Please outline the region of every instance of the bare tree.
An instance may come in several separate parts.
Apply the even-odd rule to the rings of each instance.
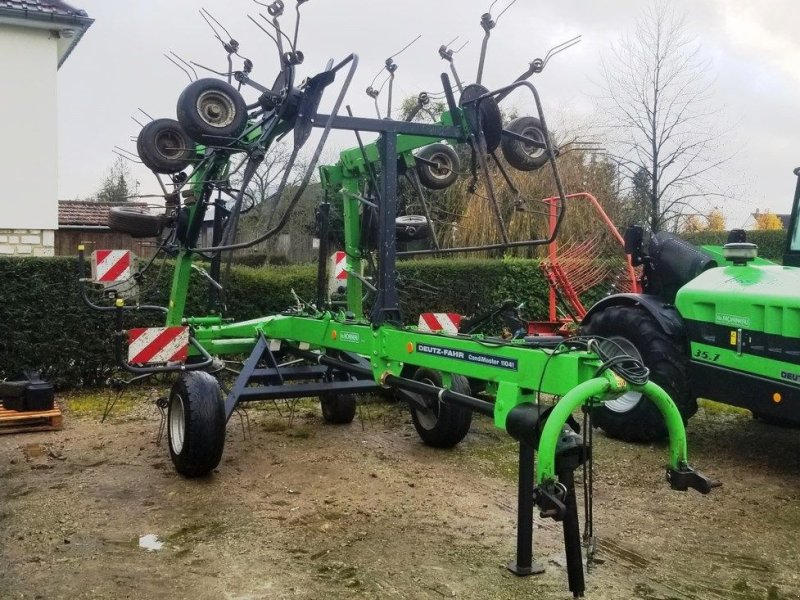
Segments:
[[[634,32],[612,47],[610,56],[602,62],[603,98],[606,107],[609,154],[618,165],[622,176],[629,180],[631,201],[638,216],[648,220],[653,231],[675,226],[688,208],[697,213],[710,197],[722,195],[713,178],[714,172],[731,157],[720,157],[721,142],[719,133],[710,124],[712,114],[718,114],[710,107],[709,96],[710,87],[709,64],[701,58],[699,42],[688,35],[685,17],[665,1],[656,1],[644,10],[637,20]]]

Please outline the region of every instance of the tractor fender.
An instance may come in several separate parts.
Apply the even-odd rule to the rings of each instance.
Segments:
[[[685,339],[685,327],[681,316],[674,305],[665,302],[658,296],[642,294],[625,293],[608,296],[595,304],[587,313],[581,322],[581,326],[587,325],[594,315],[611,306],[638,306],[644,309],[652,316],[667,335],[677,339]]]

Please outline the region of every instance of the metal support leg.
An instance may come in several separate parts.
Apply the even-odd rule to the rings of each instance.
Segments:
[[[533,494],[534,482],[534,451],[532,447],[524,443],[520,443],[519,450],[518,512],[516,560],[508,564],[508,570],[520,577],[544,573],[544,566],[534,562],[532,557],[533,549],[533,522],[534,500]]]
[[[584,598],[585,586],[580,531],[574,482],[574,472],[571,466],[559,472],[559,481],[566,487],[567,491],[564,501],[566,511],[562,525],[563,529],[564,545],[566,556],[569,588],[575,598]]]

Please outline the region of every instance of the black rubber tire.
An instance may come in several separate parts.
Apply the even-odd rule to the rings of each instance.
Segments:
[[[211,146],[229,146],[241,135],[247,124],[248,118],[246,102],[240,93],[228,83],[217,79],[207,78],[195,81],[185,88],[179,98],[177,105],[178,120],[190,137],[199,144]]]
[[[157,119],[144,126],[137,139],[137,152],[144,165],[155,173],[164,174],[174,174],[182,171],[191,165],[196,155],[195,148],[195,143],[189,136],[179,122],[173,119]]]
[[[109,208],[108,221],[108,226],[112,231],[129,234],[134,238],[147,238],[158,237],[161,233],[165,225],[166,220],[164,215],[155,215],[151,214],[144,208],[132,206],[128,207],[124,206],[118,206]]]
[[[511,166],[520,171],[534,171],[547,164],[549,159],[547,150],[536,148],[508,136],[503,136],[501,146],[504,158]],[[544,143],[546,138],[540,120],[535,117],[524,116],[513,120],[504,128],[512,132],[532,138]]]
[[[459,156],[449,144],[437,143],[423,148],[417,153],[417,157],[436,163],[441,166],[437,168],[422,162],[417,162],[415,167],[421,183],[426,188],[432,190],[442,190],[451,186],[458,178],[461,169]]]
[[[502,121],[502,114],[497,101],[493,98],[488,98],[482,101],[477,116],[472,101],[489,92],[487,88],[479,84],[468,84],[464,89],[459,100],[459,105],[464,109],[464,113],[472,133],[477,133],[478,127],[482,130],[485,139],[487,152],[492,153],[501,143],[503,126]]]
[[[434,400],[434,408],[425,413],[410,405],[412,421],[419,436],[426,445],[439,448],[452,448],[462,441],[469,431],[473,414],[471,409],[450,403]],[[442,387],[442,376],[440,372],[426,368],[418,368],[415,373],[413,379],[434,385],[438,387]],[[469,395],[470,387],[466,378],[459,375],[453,375],[451,389],[456,392]]]
[[[326,423],[333,424],[348,424],[352,422],[356,414],[357,407],[356,402],[356,395],[343,393],[341,394],[330,393],[320,396],[320,401],[323,419]]]
[[[676,405],[685,423],[697,412],[697,399],[691,396],[688,384],[688,358],[679,343],[665,333],[656,321],[646,310],[633,306],[611,306],[593,316],[588,324],[581,329],[581,335],[621,338],[633,345],[650,371],[650,379],[662,387],[670,396]],[[610,437],[632,442],[651,442],[667,437],[667,429],[663,418],[656,405],[644,396],[626,401],[624,396],[595,410],[593,414],[594,425],[602,429]]]
[[[421,215],[404,215],[396,218],[396,236],[397,240],[403,242],[426,239],[430,236],[430,228],[426,217]]]
[[[167,418],[167,437],[170,456],[177,472],[183,476],[190,478],[205,476],[219,465],[224,448],[226,419],[221,391],[218,381],[210,374],[200,371],[183,373],[171,388]],[[179,428],[182,423],[183,429],[181,438]]]

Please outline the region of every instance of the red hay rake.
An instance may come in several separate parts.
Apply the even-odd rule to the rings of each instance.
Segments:
[[[581,294],[605,282],[618,293],[640,293],[637,273],[631,264],[629,256],[625,256],[624,262],[601,259],[604,243],[599,234],[577,243],[570,241],[560,247],[556,240],[549,245],[548,258],[540,264],[550,288],[549,301],[549,321],[529,323],[529,333],[550,334],[554,332],[567,330],[579,323],[588,313],[580,298]],[[582,199],[588,201],[611,235],[620,245],[620,251],[624,254],[624,240],[595,197],[588,193],[578,193],[565,196],[570,200]],[[549,223],[551,233],[556,227],[558,198],[549,198],[544,201],[550,206]],[[559,304],[566,316],[559,319]]]

